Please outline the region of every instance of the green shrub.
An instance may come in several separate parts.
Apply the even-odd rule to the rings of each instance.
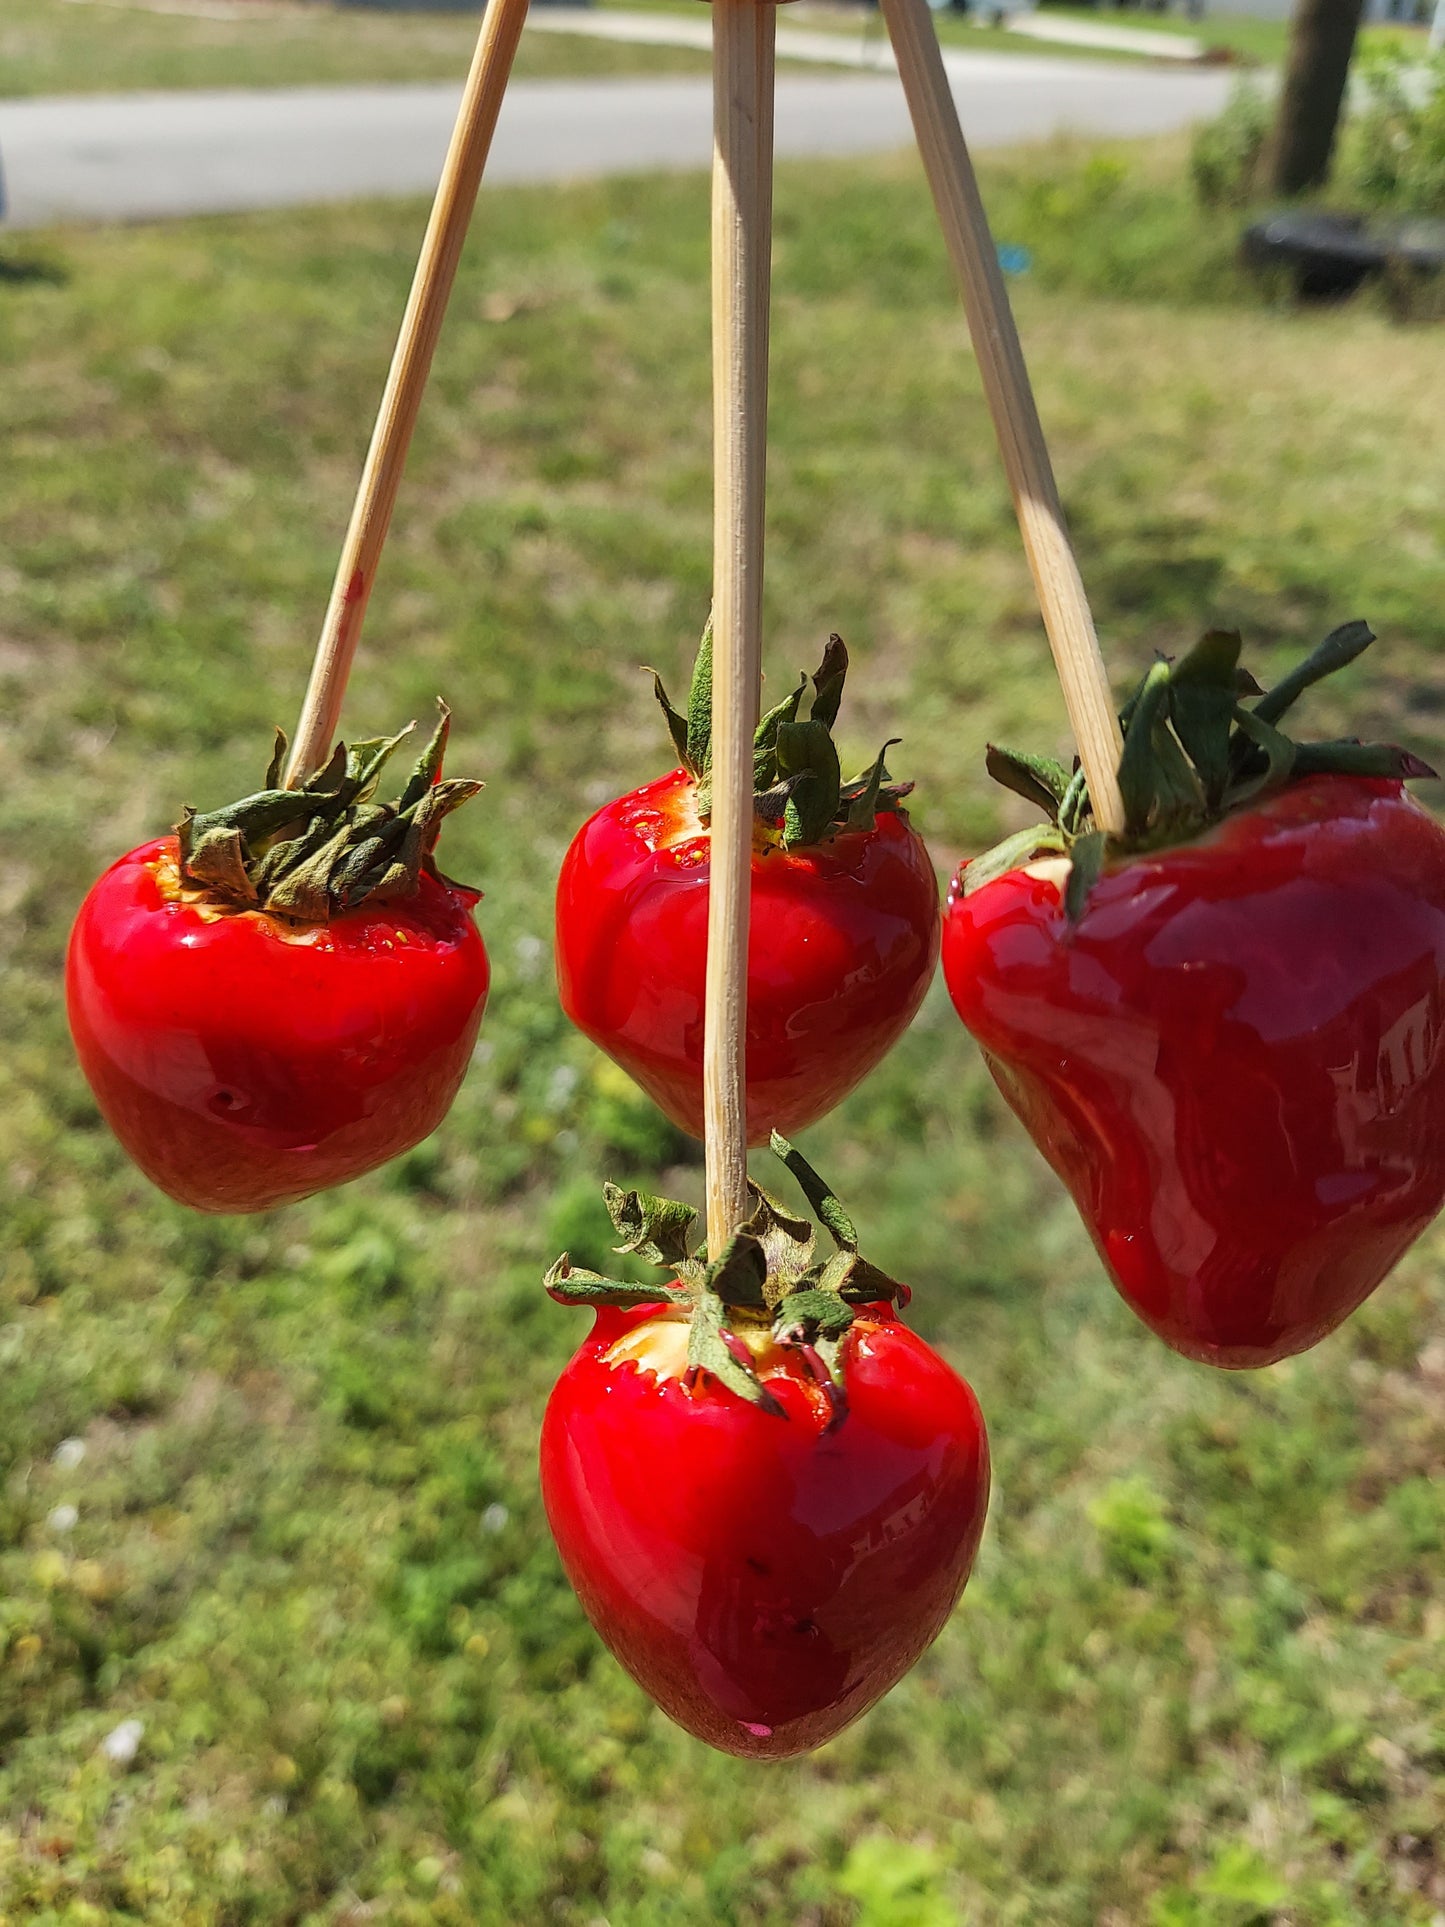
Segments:
[[[1445,54],[1422,63],[1399,45],[1364,54],[1357,67],[1361,96],[1346,122],[1336,178],[1347,199],[1394,212],[1425,215],[1445,213]],[[1253,199],[1260,158],[1272,123],[1273,104],[1258,87],[1247,82],[1237,87],[1221,115],[1197,129],[1191,149],[1190,170],[1196,197],[1204,207],[1242,208]]]
[[[1367,59],[1360,68],[1365,103],[1352,118],[1342,171],[1350,187],[1367,203],[1415,214],[1445,214],[1445,54],[1423,65],[1408,59],[1398,48]]]
[[[1263,92],[1256,85],[1241,83],[1235,90],[1220,117],[1202,125],[1195,134],[1190,157],[1191,174],[1198,198],[1205,206],[1242,206],[1251,198],[1260,156],[1271,125],[1272,107]]]

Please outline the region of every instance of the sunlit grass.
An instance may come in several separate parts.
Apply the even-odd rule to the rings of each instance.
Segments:
[[[127,4],[125,0],[6,0],[0,15],[0,97],[202,87],[245,87],[463,79],[475,44],[480,12],[398,13],[325,4],[323,0],[225,0],[217,6]],[[519,79],[608,73],[707,73],[708,55],[684,49],[618,45],[581,36],[525,33],[513,70]]]
[[[445,831],[446,866],[479,884],[497,978],[477,1063],[446,1127],[386,1174],[258,1221],[193,1218],[150,1191],[99,1124],[67,1049],[58,984],[68,919],[96,868],[139,837],[252,784],[299,695],[423,216],[406,204],[59,236],[29,244],[51,278],[0,282],[0,1036],[0,1260],[3,1270],[0,1556],[0,1909],[40,1922],[276,1923],[953,1924],[1427,1923],[1439,1909],[1440,1563],[1445,1241],[1435,1233],[1346,1331],[1309,1358],[1253,1378],[1217,1378],[1166,1353],[1125,1311],[940,995],[885,1068],[806,1144],[850,1200],[875,1256],[914,1283],[916,1320],[972,1378],[990,1420],[998,1475],[985,1552],[960,1614],[907,1683],[817,1759],[759,1772],[683,1739],[601,1655],[555,1564],[536,1498],[534,1437],[549,1382],[586,1322],[546,1301],[537,1280],[558,1248],[602,1241],[593,1192],[603,1174],[700,1192],[694,1156],[559,1019],[549,977],[550,886],[567,837],[590,808],[668,760],[640,663],[680,672],[705,615],[710,553],[705,182],[687,179],[484,195],[370,617],[347,719],[372,734],[447,696],[458,716],[451,763],[489,786]],[[1445,429],[1438,342],[1359,308],[1314,316],[1195,300],[1212,242],[1162,264],[1128,251],[1137,212],[1168,197],[1177,148],[1101,162],[1068,150],[999,162],[987,183],[1000,232],[1036,255],[1014,293],[1103,638],[1119,687],[1209,623],[1239,623],[1266,664],[1344,616],[1372,617],[1383,643],[1348,680],[1357,724],[1436,752],[1445,685],[1441,530]],[[980,395],[922,183],[913,164],[787,167],[779,177],[768,622],[771,674],[783,682],[837,626],[857,659],[840,735],[853,763],[890,733],[941,870],[1017,820],[981,775],[986,740],[1062,749],[1066,734]],[[126,1717],[146,1726],[129,1772],[96,1751]]]

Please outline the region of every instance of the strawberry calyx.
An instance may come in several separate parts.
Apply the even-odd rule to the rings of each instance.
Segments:
[[[441,776],[451,714],[440,701],[438,725],[393,804],[371,801],[387,761],[416,724],[390,738],[338,743],[327,765],[294,790],[278,787],[288,743],[279,729],[262,790],[214,811],[198,812],[187,806],[177,829],[182,883],[228,908],[263,911],[300,922],[317,923],[371,901],[381,902],[415,895],[423,872],[437,877],[433,854],[443,818],[482,790],[481,782]]]
[[[759,720],[754,737],[754,812],[761,821],[776,829],[785,850],[813,845],[841,830],[872,831],[879,811],[895,811],[915,785],[891,781],[884,759],[900,738],[885,743],[871,767],[845,782],[831,731],[841,704],[849,658],[841,637],[831,635],[813,678],[801,674],[796,688]],[[696,784],[698,815],[706,823],[711,813],[713,637],[710,619],[696,657],[685,716],[672,706],[659,674],[652,670],[655,692],[683,767]],[[806,719],[799,712],[811,679],[813,694]]]
[[[834,1249],[819,1256],[816,1228],[750,1180],[751,1214],[716,1260],[708,1261],[705,1246],[693,1248],[698,1213],[687,1204],[605,1184],[603,1199],[622,1242],[614,1249],[668,1271],[672,1282],[627,1283],[572,1266],[565,1252],[547,1272],[543,1287],[559,1303],[632,1308],[666,1303],[689,1311],[688,1375],[704,1373],[773,1416],[787,1413],[759,1376],[749,1340],[764,1336],[797,1354],[832,1406],[830,1430],[847,1416],[842,1344],[859,1305],[882,1302],[906,1304],[910,1291],[859,1255],[857,1230],[826,1182],[790,1143],[774,1131],[770,1147],[792,1173]]]
[[[1095,824],[1086,778],[1076,759],[1071,770],[1055,760],[988,746],[986,767],[995,780],[1045,810],[1049,823],[1015,833],[962,869],[959,882],[964,895],[1038,858],[1064,854],[1072,861],[1064,905],[1070,921],[1081,915],[1093,885],[1107,863],[1188,842],[1239,811],[1310,775],[1335,774],[1404,780],[1436,777],[1432,767],[1400,746],[1345,740],[1298,743],[1277,726],[1304,691],[1357,659],[1376,639],[1366,623],[1355,621],[1340,626],[1270,690],[1265,691],[1240,661],[1241,636],[1233,631],[1211,630],[1179,659],[1158,659],[1119,714],[1125,743],[1117,772],[1126,815],[1122,833],[1109,835]]]

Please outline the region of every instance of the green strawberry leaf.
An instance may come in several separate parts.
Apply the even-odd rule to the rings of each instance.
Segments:
[[[990,882],[1039,858],[1063,854],[1071,847],[1063,832],[1042,826],[1036,829],[1026,829],[1013,833],[984,854],[969,861],[961,873],[963,894],[968,895]]]
[[[613,1280],[591,1271],[571,1266],[568,1255],[564,1253],[543,1277],[544,1290],[559,1303],[630,1308],[661,1302],[684,1304],[690,1303],[690,1294],[684,1289],[653,1282],[642,1284]]]
[[[1356,660],[1377,639],[1365,621],[1355,620],[1337,627],[1298,665],[1260,699],[1252,713],[1267,725],[1277,723],[1298,698],[1310,687]]]
[[[653,676],[655,696],[663,711],[669,733],[680,762],[695,779],[702,773],[691,763],[688,722],[671,704],[660,675],[656,670],[649,669],[647,673]]]
[[[881,798],[888,780],[885,758],[889,749],[897,745],[902,739],[894,738],[884,743],[875,761],[854,794],[854,785],[844,786],[839,802],[846,804],[846,825],[849,829],[867,832],[874,829]],[[895,800],[898,793],[895,786]]]
[[[714,1291],[704,1288],[699,1294],[690,1324],[687,1359],[690,1369],[707,1372],[727,1389],[772,1416],[786,1417],[785,1409],[759,1379],[750,1362],[744,1362],[747,1355],[746,1346],[729,1329],[726,1305]]]
[[[1070,847],[1072,864],[1064,895],[1064,909],[1067,922],[1075,925],[1082,917],[1090,894],[1101,873],[1110,841],[1103,832],[1091,831],[1075,839]]]
[[[780,725],[776,741],[776,759],[780,777],[790,781],[784,815],[783,844],[788,849],[818,842],[833,822],[840,806],[841,774],[836,748],[825,723],[813,721]]]
[[[1241,640],[1239,633],[1217,630],[1208,632],[1170,671],[1170,715],[1182,749],[1195,768],[1209,811],[1218,812],[1230,777],[1230,747],[1238,689]]]
[[[1051,819],[1056,822],[1072,781],[1071,773],[1053,758],[1030,756],[989,743],[986,750],[986,767],[989,775],[1005,787],[1044,810]]]
[[[806,1287],[783,1298],[777,1307],[773,1328],[775,1338],[782,1343],[797,1342],[800,1337],[811,1343],[820,1338],[838,1338],[850,1328],[855,1316],[853,1308],[832,1290]]]
[[[829,638],[819,668],[812,677],[815,694],[809,717],[831,731],[839,713],[848,667],[848,653],[841,637],[834,633]]]
[[[788,1140],[775,1130],[770,1135],[770,1149],[784,1164],[803,1192],[816,1216],[830,1234],[839,1249],[852,1253],[858,1249],[858,1236],[855,1226],[826,1182],[816,1170]]]
[[[761,719],[754,736],[754,792],[768,790],[776,783],[778,775],[776,746],[778,731],[781,726],[796,719],[799,704],[807,684],[807,677],[802,676],[794,690]]]
[[[710,772],[711,757],[713,668],[713,621],[710,613],[703,633],[695,661],[688,700],[685,762],[700,783],[705,782]]]
[[[762,1243],[750,1229],[743,1227],[734,1233],[717,1259],[706,1268],[704,1290],[730,1309],[766,1309],[768,1302],[766,1290],[769,1270]]]

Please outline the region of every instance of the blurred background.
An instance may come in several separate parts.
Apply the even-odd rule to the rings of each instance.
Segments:
[[[445,1127],[386,1172],[254,1220],[194,1217],[147,1186],[101,1124],[68,1046],[59,985],[68,923],[97,870],[180,813],[252,790],[299,701],[476,17],[238,0],[6,0],[0,19],[0,435],[0,1359],[0,1918],[51,1923],[559,1923],[563,1927],[948,1927],[955,1922],[1174,1927],[1445,1922],[1444,1236],[1432,1232],[1349,1325],[1312,1355],[1251,1376],[1215,1376],[1166,1352],[1116,1300],[1065,1197],[1007,1111],[938,987],[895,1055],[803,1146],[851,1203],[871,1255],[914,1285],[913,1320],[972,1380],[988,1416],[998,1471],[981,1562],[953,1623],[888,1700],[815,1758],[764,1769],[711,1754],[666,1723],[599,1647],[561,1574],[538,1505],[534,1442],[549,1385],[587,1325],[540,1290],[552,1257],[605,1261],[604,1176],[700,1200],[699,1154],[560,1018],[551,975],[551,887],[567,840],[590,809],[673,761],[640,663],[682,683],[709,601],[706,14],[686,4],[539,16],[528,30],[422,417],[346,710],[351,733],[380,735],[445,695],[457,715],[449,766],[488,787],[444,832],[444,867],[479,886],[495,985],[472,1072]],[[1439,760],[1445,696],[1445,393],[1436,252],[1445,196],[1445,90],[1426,19],[1364,22],[1314,0],[1297,34],[1265,0],[1255,13],[939,14],[1116,688],[1211,625],[1239,626],[1262,677],[1343,619],[1366,616],[1382,640],[1311,703],[1317,732],[1389,736]],[[768,665],[782,688],[837,628],[856,660],[838,735],[856,767],[888,736],[941,874],[1023,819],[982,773],[987,740],[1067,754],[1067,732],[940,237],[872,15],[792,6],[783,17],[769,522]]]

